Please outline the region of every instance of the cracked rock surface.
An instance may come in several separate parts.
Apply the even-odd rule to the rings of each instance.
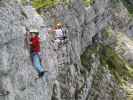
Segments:
[[[121,35],[121,41],[122,46],[126,52],[118,52],[124,58],[131,64],[133,63],[132,53],[133,43],[132,39],[133,34],[132,23],[127,15],[128,13],[126,9],[121,3],[119,8],[113,8],[112,0],[95,0],[95,3],[91,7],[87,8],[83,5],[82,0],[71,0],[72,2],[70,7],[66,8],[62,6],[58,6],[53,12],[56,16],[61,16],[64,18],[62,20],[65,24],[63,28],[67,37],[66,43],[61,45],[59,48],[55,43],[51,42],[50,37],[46,37],[46,33],[48,29],[47,25],[51,19],[46,17],[42,18],[32,6],[23,6],[15,0],[0,0],[0,90],[6,90],[10,91],[10,94],[6,96],[0,96],[0,100],[128,100],[127,95],[123,88],[120,87],[111,72],[106,66],[101,63],[99,54],[94,53],[97,48],[97,43],[109,45],[114,49],[118,50],[117,40],[119,35],[119,31],[125,35]],[[44,68],[48,71],[43,78],[36,80],[33,79],[38,75],[36,71],[32,65],[30,58],[29,50],[25,46],[24,38],[25,38],[26,27],[30,28],[32,27],[37,28],[40,32],[42,43],[42,55],[44,64]],[[112,37],[108,39],[102,35],[104,31],[109,25],[112,30]],[[82,63],[81,55],[84,57],[85,63]],[[130,80],[129,88],[132,87],[132,80]],[[94,47],[94,52],[89,50]],[[126,41],[124,45],[122,40]],[[132,93],[131,95],[131,100],[132,100]],[[114,45],[111,44],[114,43]]]

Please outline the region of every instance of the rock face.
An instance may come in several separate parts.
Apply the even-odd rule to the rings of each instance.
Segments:
[[[34,79],[37,74],[33,66],[32,67],[32,62],[30,61],[30,57],[29,50],[25,49],[24,35],[26,31],[25,30],[25,26],[30,26],[34,24],[29,22],[34,19],[29,19],[28,20],[29,16],[28,14],[26,18],[25,12],[26,13],[24,9],[21,5],[14,1],[8,1],[2,0],[4,1],[0,1],[1,6],[0,7],[0,22],[1,20],[0,26],[1,30],[0,37],[0,49],[1,53],[0,54],[1,58],[0,65],[0,78],[1,84],[0,84],[3,89],[10,91],[10,95],[8,96],[0,96],[0,100],[43,100],[47,98],[47,100],[50,100],[51,97],[47,95],[50,95],[47,88],[48,88],[45,81],[41,80],[36,82]]]
[[[0,100],[127,100],[127,96],[125,91],[119,85],[113,72],[107,67],[111,65],[107,64],[109,60],[106,60],[106,64],[101,63],[101,57],[99,53],[98,45],[101,44],[106,45],[110,45],[116,52],[119,51],[115,48],[119,47],[117,37],[117,33],[122,33],[124,34],[122,39],[130,41],[130,43],[126,42],[126,47],[124,44],[124,48],[129,47],[129,48],[125,53],[118,52],[119,54],[132,64],[133,59],[128,55],[132,55],[132,40],[130,40],[132,33],[132,21],[129,22],[128,12],[124,6],[120,2],[118,7],[114,8],[113,0],[95,0],[95,3],[89,8],[85,8],[81,0],[72,0],[70,6],[66,8],[62,6],[58,6],[57,9],[53,10],[53,13],[58,16],[62,16],[62,20],[65,24],[63,29],[65,30],[65,34],[67,37],[66,43],[62,44],[60,48],[57,48],[56,44],[51,42],[50,37],[46,38],[42,37],[46,35],[42,33],[47,32],[47,21],[44,17],[44,21],[36,12],[31,6],[24,7],[16,1],[10,0],[1,0],[0,3],[0,67],[0,86],[3,90],[7,90],[11,93],[7,96],[0,96]],[[25,46],[24,38],[25,31],[26,33],[25,27],[29,28],[34,27],[40,30],[41,35],[42,39],[42,56],[44,60],[44,68],[48,70],[48,74],[47,72],[42,79],[34,80],[37,73],[32,64],[30,57],[29,50]],[[111,34],[101,34],[109,28],[107,27],[111,27]]]

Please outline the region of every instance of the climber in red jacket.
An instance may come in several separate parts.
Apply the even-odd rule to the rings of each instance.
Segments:
[[[38,54],[40,53],[40,39],[38,35],[38,33],[33,33],[31,39],[31,47],[32,51]]]
[[[43,76],[44,74],[44,70],[43,66],[41,62],[40,48],[40,41],[39,32],[37,30],[33,29],[31,30],[30,31],[31,36],[30,41],[30,51],[33,64],[35,67],[38,73],[39,78]]]

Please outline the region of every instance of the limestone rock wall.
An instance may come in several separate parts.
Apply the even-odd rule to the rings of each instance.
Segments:
[[[30,60],[30,56],[29,52],[27,48],[25,48],[24,37],[25,31],[26,33],[25,27],[32,28],[30,27],[35,27],[39,29],[41,33],[42,38],[48,28],[46,27],[49,23],[45,23],[50,19],[42,19],[31,6],[24,7],[20,4],[15,1],[11,0],[1,0],[0,3],[0,80],[0,84],[2,88],[10,91],[10,94],[7,96],[0,96],[0,100],[126,100],[126,95],[124,91],[118,86],[109,70],[104,67],[100,62],[98,55],[88,53],[91,57],[87,64],[88,64],[87,68],[81,64],[81,56],[89,45],[94,45],[94,41],[100,38],[101,41],[101,33],[108,25],[112,26],[114,30],[121,30],[124,32],[128,31],[128,27],[132,25],[128,23],[127,10],[123,10],[124,7],[121,5],[117,12],[114,11],[111,0],[95,0],[95,3],[89,8],[85,8],[81,0],[72,0],[71,4],[67,9],[63,6],[56,7],[58,8],[52,11],[55,15],[63,17],[62,21],[65,23],[64,27],[65,33],[67,37],[67,42],[59,48],[53,43],[51,42],[49,38],[43,40],[42,50],[43,54],[44,62],[44,66],[48,71],[43,78],[36,81],[34,79],[37,73],[33,66]],[[123,17],[118,15],[124,13]]]
[[[0,78],[1,84],[0,84],[3,89],[6,90],[10,91],[10,94],[7,96],[0,96],[0,100],[46,100],[44,99],[50,100],[50,95],[47,84],[44,79],[37,81],[34,80],[37,75],[37,73],[35,69],[32,65],[30,58],[29,50],[25,47],[24,37],[25,31],[26,33],[25,27],[28,27],[34,24],[29,22],[31,22],[31,20],[35,23],[33,19],[27,15],[27,17],[24,15],[27,13],[23,7],[20,4],[13,0],[9,1],[3,0],[1,1],[0,2],[0,52],[1,50],[0,57]],[[35,11],[31,9],[32,12],[35,13],[32,11]],[[40,19],[39,19],[40,21],[42,20]]]

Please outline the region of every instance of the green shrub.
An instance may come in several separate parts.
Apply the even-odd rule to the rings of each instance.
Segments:
[[[93,4],[94,2],[94,0],[83,0],[84,5],[88,7],[89,6]]]
[[[22,5],[25,5],[29,2],[27,0],[21,0]]]
[[[129,15],[133,17],[133,2],[131,2],[131,0],[112,0],[114,7],[120,6],[116,4],[120,4],[118,3],[121,1],[127,9],[129,13]]]
[[[58,2],[58,0],[33,0],[32,2],[32,6],[37,9],[44,8],[48,8],[53,6],[57,4]]]
[[[38,10],[39,9],[45,9],[53,7],[61,3],[64,4],[68,5],[70,1],[71,0],[64,0],[66,1],[62,0],[33,0],[32,2],[32,6]]]
[[[121,0],[126,8],[127,8],[128,11],[130,16],[133,16],[133,2],[132,4],[131,0]]]
[[[113,4],[118,4],[120,1],[121,0],[112,0]]]
[[[119,54],[117,54],[115,50],[108,46],[102,45],[103,44],[98,44],[97,47],[88,47],[86,51],[81,55],[81,62],[84,67],[89,71],[90,70],[92,57],[91,58],[92,53],[94,55],[98,55],[100,58],[101,66],[105,66],[108,70],[109,69],[112,74],[118,83],[121,85],[125,84],[129,79],[133,77],[133,70],[132,65],[129,65],[126,61],[126,60],[122,58]]]
[[[118,83],[122,84],[128,80],[129,78],[133,77],[133,70],[130,65],[125,61],[127,60],[125,60],[112,49],[111,47],[107,46],[101,45],[101,48],[99,53],[100,55],[100,60],[102,64],[107,65],[109,69],[115,77],[117,79]]]
[[[113,31],[109,25],[102,34],[103,38],[107,38],[105,39],[110,38],[112,37],[112,35]]]

